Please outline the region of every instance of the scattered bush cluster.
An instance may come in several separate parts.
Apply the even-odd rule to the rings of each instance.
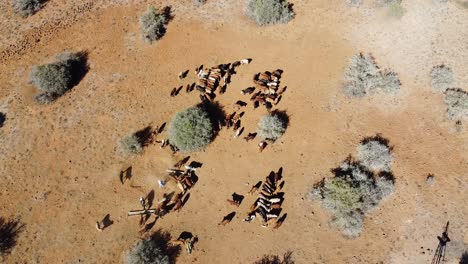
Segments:
[[[265,255],[259,260],[253,263],[256,264],[293,264],[295,263],[292,258],[292,253],[290,250],[283,255],[282,260],[279,256],[275,255]]]
[[[394,192],[394,179],[390,169],[390,164],[392,160],[391,149],[388,145],[388,141],[378,136],[370,138],[364,139],[358,147],[358,152],[361,160],[354,160],[350,157],[345,160],[340,166],[332,170],[335,177],[325,178],[314,186],[310,194],[312,198],[320,201],[322,206],[327,209],[332,213],[331,226],[338,229],[347,237],[354,238],[360,235],[363,225],[365,213],[377,206],[382,199]]]
[[[447,106],[447,114],[450,119],[459,119],[459,120],[468,118],[468,92],[458,88],[448,88],[444,93],[444,100]]]
[[[401,18],[404,14],[407,11],[403,8],[402,4],[402,0],[377,0],[377,3],[378,5],[386,7],[388,9],[388,13],[389,15],[397,18]]]
[[[258,25],[283,24],[287,23],[294,18],[294,13],[292,9],[292,5],[286,0],[250,0],[248,3],[246,12],[247,16],[254,20]]]
[[[273,113],[265,115],[261,118],[258,124],[258,134],[261,138],[265,140],[274,141],[281,137],[285,132],[287,128],[289,122],[288,118],[286,114],[281,112],[273,112]]]
[[[398,77],[398,74],[389,70],[380,70],[371,54],[366,55],[359,53],[351,58],[350,62],[345,72],[344,81],[345,81],[344,90],[347,95],[351,97],[362,97],[371,92],[380,89],[387,93],[394,93],[398,91],[401,84]]]
[[[34,14],[41,9],[43,5],[41,0],[13,0],[12,2],[13,10],[18,14],[25,18]]]
[[[195,151],[203,149],[211,142],[214,136],[214,128],[212,120],[208,111],[202,106],[194,106],[196,107],[189,108],[176,114],[171,121],[168,131],[170,144],[185,152]]]
[[[166,27],[170,19],[170,9],[171,8],[167,7],[162,10],[157,10],[154,6],[150,6],[146,12],[142,16],[140,20],[141,24],[141,28],[144,37],[146,41],[152,42],[158,40],[162,38],[166,32]]]
[[[65,93],[74,86],[78,84],[81,79],[87,71],[87,64],[86,62],[87,58],[86,53],[70,53],[66,52],[57,56],[57,61],[52,63],[35,66],[31,72],[30,81],[32,84],[42,92],[35,98],[38,103],[50,103]]]
[[[1,263],[3,257],[10,253],[12,249],[16,244],[17,237],[18,233],[22,231],[23,227],[23,225],[17,220],[13,220],[7,221],[4,219],[0,217],[0,261]]]
[[[448,88],[450,88],[454,81],[454,75],[452,69],[448,67],[445,65],[440,65],[433,67],[430,74],[431,76],[431,84],[433,88],[440,91],[444,91]]]
[[[138,137],[136,133],[135,133],[124,136],[119,142],[119,149],[122,154],[126,156],[128,156],[134,154],[141,154],[143,151],[143,144],[142,139]]]

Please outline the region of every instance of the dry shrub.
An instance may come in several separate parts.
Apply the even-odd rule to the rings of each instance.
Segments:
[[[249,0],[247,7],[246,14],[259,25],[264,26],[264,25],[279,24],[285,24],[294,18],[294,13],[292,9],[292,5],[288,1],[284,0]]]
[[[150,6],[146,12],[142,16],[140,20],[141,25],[141,29],[143,33],[144,38],[149,42],[157,41],[163,37],[166,32],[166,28],[169,21],[171,17],[170,13],[170,9],[171,8],[167,7],[162,10],[157,10],[154,6]]]
[[[431,76],[431,84],[433,88],[440,91],[444,91],[448,88],[450,88],[454,81],[454,76],[453,72],[451,68],[445,65],[439,65],[433,67],[430,74]]]
[[[450,119],[468,119],[468,92],[458,88],[448,88],[444,93],[444,100],[446,104],[447,108],[447,114]]]
[[[58,55],[56,62],[35,66],[32,70],[30,77],[30,82],[42,92],[36,96],[36,101],[39,103],[49,103],[53,101],[64,94],[74,86],[78,84],[80,80],[84,77],[88,69],[87,62],[87,52],[73,53],[66,52]]]
[[[344,90],[345,94],[351,97],[362,97],[379,89],[387,93],[396,93],[400,88],[401,84],[398,77],[398,74],[387,69],[383,71],[378,67],[372,55],[370,54],[365,55],[360,53],[352,57],[346,70],[344,76]]]

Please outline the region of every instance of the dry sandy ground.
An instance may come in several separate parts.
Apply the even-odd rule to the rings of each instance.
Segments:
[[[264,254],[281,254],[290,249],[297,263],[430,263],[446,221],[450,221],[450,242],[447,249],[448,263],[456,263],[468,243],[468,128],[456,133],[454,122],[446,119],[442,95],[431,90],[428,73],[433,65],[445,62],[455,70],[458,87],[466,89],[468,66],[468,9],[454,2],[440,4],[427,0],[405,1],[406,14],[399,20],[387,17],[384,11],[366,2],[360,8],[349,8],[341,1],[293,1],[297,16],[289,25],[259,28],[243,16],[243,4],[239,1],[210,1],[204,8],[193,8],[190,0],[163,3],[172,5],[175,17],[162,40],[151,45],[142,41],[137,19],[151,1],[51,1],[36,16],[23,20],[13,15],[4,0],[0,5],[2,15],[0,46],[0,111],[6,113],[7,119],[0,131],[0,217],[19,217],[25,226],[12,253],[5,259],[6,263],[121,263],[125,251],[138,240],[138,218],[126,217],[127,210],[138,208],[138,198],[154,189],[158,200],[166,190],[158,189],[156,181],[165,177],[164,171],[183,155],[174,155],[155,146],[147,148],[143,155],[130,159],[117,155],[116,144],[121,137],[151,124],[156,125],[169,121],[173,113],[199,102],[197,94],[182,94],[174,98],[169,97],[171,88],[193,81],[193,72],[184,83],[176,79],[179,72],[201,64],[214,65],[249,57],[254,59],[250,65],[240,67],[226,93],[217,98],[229,113],[234,109],[234,102],[241,98],[240,89],[249,86],[252,75],[256,72],[280,68],[284,70],[283,83],[289,87],[278,107],[290,114],[290,127],[278,142],[259,154],[255,143],[234,139],[231,131],[223,130],[205,151],[190,156],[204,165],[198,172],[199,178],[184,209],[159,220],[153,230],[163,229],[176,237],[183,231],[189,231],[200,237],[192,255],[181,252],[178,263],[251,263]],[[366,217],[364,232],[355,240],[346,239],[327,225],[329,216],[319,205],[306,199],[307,192],[315,182],[330,175],[329,171],[355,150],[360,139],[377,133],[387,137],[395,148],[393,169],[396,179],[396,192]],[[63,50],[89,51],[90,70],[80,84],[52,105],[38,107],[31,98],[35,92],[27,80],[32,66],[49,61]],[[284,167],[286,220],[279,230],[264,229],[257,223],[246,224],[241,222],[254,198],[248,196],[238,210],[224,202],[234,192],[245,194],[252,185],[280,166]],[[382,67],[389,67],[400,74],[403,85],[397,96],[376,94],[362,99],[349,99],[343,96],[340,86],[343,70],[350,56],[360,51],[372,52]],[[248,106],[243,120],[247,132],[255,130],[258,118],[266,111]],[[131,165],[135,171],[131,181],[121,185],[118,178],[119,171]],[[95,230],[95,222],[108,214],[114,223],[102,232]],[[233,211],[238,212],[233,221],[224,228],[217,225],[223,216]],[[435,174],[435,183],[430,186],[424,182],[428,173]]]

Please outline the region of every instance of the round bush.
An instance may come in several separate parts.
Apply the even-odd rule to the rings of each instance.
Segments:
[[[120,150],[123,155],[128,156],[134,154],[139,154],[143,152],[143,146],[141,141],[138,137],[138,136],[134,134],[130,134],[122,138],[119,142],[119,146]]]
[[[393,154],[392,156],[391,149],[386,145],[378,140],[372,139],[362,143],[358,147],[358,156],[364,166],[372,170],[377,171],[390,171],[391,163],[393,159]]]
[[[46,93],[48,97],[55,98],[64,94],[80,81],[78,80],[83,77],[86,70],[86,56],[80,53],[64,53],[57,56],[57,61],[52,63],[35,66],[31,73],[30,80],[33,85],[44,93]]]
[[[140,240],[127,254],[125,260],[125,264],[170,264],[170,258],[158,244],[157,242],[152,239],[147,239],[145,240]]]
[[[451,68],[446,66],[447,65],[440,65],[433,67],[430,74],[431,76],[431,84],[433,88],[440,91],[444,91],[452,85],[454,81],[454,76],[453,72]]]
[[[196,151],[205,148],[212,140],[214,136],[214,127],[209,114],[206,109],[200,106],[189,108],[176,114],[171,121],[168,132],[169,134],[169,140],[170,144],[185,152]]]
[[[258,124],[258,134],[262,139],[274,141],[281,137],[285,132],[288,124],[288,120],[283,116],[279,114],[270,114],[263,116]]]
[[[258,25],[279,24],[284,24],[288,22],[294,18],[294,13],[291,9],[290,4],[285,0],[250,0],[247,6],[246,12],[249,17],[255,21]]]

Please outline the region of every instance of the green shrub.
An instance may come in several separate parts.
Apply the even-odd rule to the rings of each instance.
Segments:
[[[444,100],[447,106],[447,114],[450,119],[468,119],[468,92],[458,88],[448,88],[444,93]]]
[[[150,6],[146,12],[142,16],[140,20],[141,24],[141,28],[144,37],[146,41],[152,42],[158,40],[162,38],[166,32],[166,27],[169,21],[170,17],[170,9],[167,7],[161,11],[157,10],[154,6]]]
[[[261,118],[258,124],[258,135],[263,139],[267,140],[274,141],[281,137],[285,132],[287,128],[288,124],[288,118],[285,113],[277,112],[273,112],[273,113],[265,115]]]
[[[131,134],[122,138],[119,142],[119,149],[121,153],[125,156],[128,156],[134,154],[141,154],[143,151],[143,143],[141,139],[135,134]]]
[[[127,253],[125,260],[125,264],[170,264],[170,258],[168,254],[162,249],[154,239],[144,239],[146,240],[141,240],[137,242],[135,246]]]
[[[250,0],[248,3],[246,12],[247,16],[254,20],[258,25],[281,24],[287,23],[294,18],[294,13],[289,2],[285,0]]]
[[[362,97],[369,93],[373,92],[378,89],[380,89],[387,93],[394,93],[398,91],[401,84],[398,77],[398,74],[389,70],[384,71],[380,70],[371,54],[366,55],[359,53],[351,58],[350,62],[345,72],[344,77],[345,84],[344,85],[344,90],[345,94],[351,97]]]
[[[13,9],[16,13],[25,18],[34,14],[41,9],[43,5],[41,0],[13,0],[12,3]]]
[[[57,61],[52,63],[35,66],[31,72],[30,81],[35,87],[39,89],[42,93],[36,96],[36,100],[40,103],[50,102],[54,100],[65,93],[79,82],[86,72],[87,71],[86,58],[86,53],[64,53],[57,56]]]
[[[189,108],[176,114],[171,121],[168,131],[170,144],[176,147],[180,150],[186,152],[201,150],[211,143],[214,136],[214,127],[208,111],[203,106],[197,106],[195,107]]]
[[[393,156],[391,152],[391,148],[389,147],[387,141],[379,137],[370,138],[364,139],[358,147],[358,157],[364,166],[374,171],[390,171],[391,163],[393,159]]]
[[[454,81],[454,77],[452,69],[444,65],[439,65],[433,67],[430,74],[431,76],[431,84],[433,88],[440,91],[444,91],[452,85]]]

